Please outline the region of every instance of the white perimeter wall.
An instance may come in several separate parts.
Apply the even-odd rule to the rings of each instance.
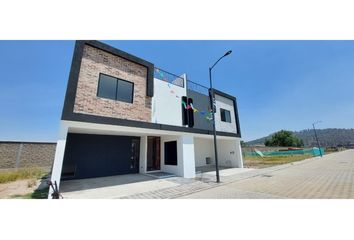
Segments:
[[[206,164],[206,157],[210,157],[211,159],[211,164],[215,164],[214,153],[214,144],[213,139],[196,138],[194,139],[195,147],[194,145],[195,151],[195,161],[196,167],[205,166]]]
[[[243,162],[241,148],[240,143],[240,139],[235,139],[233,140],[220,140],[216,143],[218,143],[217,147],[218,147],[219,164],[220,166],[229,167],[236,167],[243,168]]]
[[[229,99],[219,95],[215,94],[216,108],[217,110],[215,116],[215,120],[216,130],[226,132],[237,133],[236,121],[233,101]],[[221,108],[230,111],[231,119],[231,123],[221,121],[220,107]]]
[[[171,125],[178,126],[182,126],[182,116],[181,97],[186,95],[186,76],[184,73],[183,77],[184,81],[184,88],[180,87],[164,81],[154,78],[154,95],[152,99],[152,122],[155,123]],[[171,93],[172,90],[175,93]],[[178,97],[177,99],[176,94]]]
[[[231,139],[217,139],[217,143],[218,155],[219,166],[230,167],[237,167],[242,168],[243,166],[242,151],[241,153],[240,138],[233,138]],[[204,166],[207,165],[205,159],[207,157],[211,157],[211,164],[215,164],[214,151],[214,143],[213,139],[195,138],[194,140],[195,146],[194,144],[195,154],[195,163],[196,167]]]

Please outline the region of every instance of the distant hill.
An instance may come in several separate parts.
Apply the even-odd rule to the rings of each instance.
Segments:
[[[325,129],[316,129],[317,133],[321,146],[327,147],[334,146],[343,145],[354,144],[354,129],[344,129],[329,128]],[[296,136],[303,140],[305,146],[308,147],[317,146],[317,145],[313,129],[306,129],[308,130],[297,131],[293,132]],[[245,143],[248,145],[259,145],[264,144],[265,139],[271,137],[274,133],[266,137],[264,137],[251,141]]]

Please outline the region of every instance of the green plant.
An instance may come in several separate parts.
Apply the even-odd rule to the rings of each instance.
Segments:
[[[241,147],[246,147],[247,145],[242,139],[240,142]]]
[[[15,195],[11,196],[11,198],[22,199],[47,199],[48,195],[49,189],[47,186],[46,188],[38,190],[39,189],[34,190],[34,192],[23,195]]]
[[[306,159],[311,158],[314,156],[307,154],[303,154],[305,155],[283,155],[271,156],[259,157],[253,156],[255,157],[250,157],[248,156],[244,158],[245,163],[244,163],[246,166],[260,168],[273,166],[277,165],[290,163],[303,160]]]
[[[37,179],[44,176],[46,173],[43,169],[39,168],[22,168],[22,169],[6,171],[7,172],[0,172],[0,184],[14,181],[24,179],[33,179],[31,178]]]
[[[291,131],[282,130],[272,135],[270,139],[266,139],[264,143],[267,146],[272,146],[291,147],[303,147],[304,145],[303,141],[294,135]]]

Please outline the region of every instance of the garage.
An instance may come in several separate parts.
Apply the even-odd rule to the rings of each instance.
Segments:
[[[102,135],[68,133],[61,177],[62,180],[77,179],[101,177],[125,174],[138,173],[139,171],[139,167],[140,137],[124,136]]]

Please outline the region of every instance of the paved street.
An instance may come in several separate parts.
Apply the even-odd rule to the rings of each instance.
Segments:
[[[220,186],[211,188],[180,197],[183,198],[190,198],[195,199],[200,198],[211,199],[218,198],[222,199],[229,198],[290,198],[309,199],[350,198],[354,198],[354,150],[348,150],[343,152],[335,153],[327,155],[322,158],[317,157],[299,162],[263,169],[251,171],[249,176],[245,176],[234,179],[223,179],[227,181]]]
[[[76,180],[61,183],[61,189],[62,193],[65,198],[114,198],[137,199],[166,199],[181,198],[204,199],[235,199],[244,198],[248,199],[301,198],[354,198],[354,150],[349,150],[342,152],[329,154],[322,158],[317,157],[297,162],[260,169],[242,169],[236,168],[226,169],[220,170],[221,182],[219,185],[215,181],[215,171],[200,174],[194,179],[185,179],[180,177],[176,177],[161,179],[157,179],[139,174],[124,175],[94,179]]]

